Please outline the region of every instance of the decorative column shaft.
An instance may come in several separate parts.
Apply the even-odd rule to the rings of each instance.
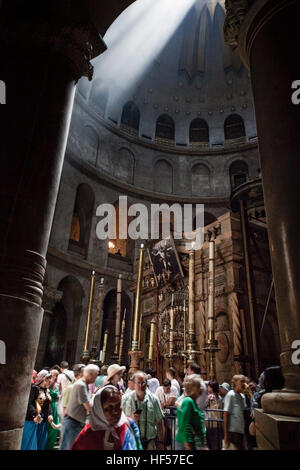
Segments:
[[[93,337],[92,342],[92,348],[90,357],[92,358],[92,362],[98,362],[98,356],[99,358],[98,350],[99,336],[101,319],[101,315],[103,299],[104,279],[105,278],[101,278],[99,287],[96,314],[94,325]]]
[[[300,339],[300,273],[299,250],[300,228],[300,192],[299,151],[300,106],[295,104],[292,99],[294,81],[300,79],[297,59],[300,48],[299,26],[300,12],[298,0],[258,0],[252,2],[249,8],[241,18],[236,33],[236,43],[243,61],[250,70],[256,117],[266,213],[267,215],[270,251],[274,280],[275,294],[282,352],[280,359],[286,387],[281,391],[263,395],[262,402],[264,412],[261,423],[256,416],[256,424],[259,428],[259,433],[265,436],[263,442],[272,442],[273,430],[279,425],[273,416],[279,414],[282,423],[283,416],[300,417],[300,371],[299,364],[293,360],[293,344]],[[234,9],[234,1],[228,3],[228,32],[233,23],[238,21]],[[291,440],[300,435],[296,431],[289,434],[289,442],[283,442],[282,436],[273,443],[274,447],[291,446]],[[272,421],[272,433],[267,429],[262,422]],[[290,417],[286,421],[290,423]],[[299,449],[299,437],[297,443]]]
[[[250,263],[249,251],[248,232],[248,228],[247,211],[245,210],[244,201],[240,199],[240,216],[242,233],[243,245],[245,263],[247,286],[248,302],[250,319],[251,325],[251,333],[253,356],[254,362],[255,376],[258,377],[259,375],[259,370],[258,353],[256,337],[256,326],[254,309],[253,288],[252,276],[251,272]]]
[[[124,342],[125,331],[126,321],[126,309],[125,307],[124,314],[122,322],[121,331],[120,342],[119,351],[118,362],[120,365],[122,361]]]
[[[148,360],[150,364],[153,360],[154,345],[155,337],[156,320],[154,317],[151,321],[150,326],[150,340],[149,347]]]
[[[101,360],[102,364],[105,364],[107,348],[107,343],[109,331],[105,329],[103,341],[102,354]]]
[[[1,393],[0,408],[0,450],[16,450],[20,447],[32,376],[43,317],[42,300],[47,250],[56,203],[72,111],[76,81],[82,76],[92,77],[92,67],[89,61],[104,51],[103,42],[90,17],[90,12],[84,4],[77,2],[77,15],[82,10],[78,17],[73,16],[73,2],[34,2],[9,0],[2,3],[0,39],[1,77],[6,86],[6,105],[1,105],[0,120],[1,137],[0,142],[0,155],[5,156],[1,169],[0,200],[1,227],[0,234],[0,324],[1,339],[6,345],[7,364],[0,367],[0,384],[6,383],[5,392]]]
[[[116,306],[116,313],[115,334],[114,355],[115,359],[119,357],[120,334],[121,320],[121,307],[122,287],[122,276],[120,273],[117,283],[117,287]]]
[[[195,351],[194,353],[195,347],[195,252],[193,248],[189,251],[189,301],[188,324],[188,344],[187,348],[189,352],[189,356],[188,363],[195,362],[196,358]]]
[[[141,356],[140,346],[139,342],[140,338],[141,318],[141,301],[143,282],[143,274],[144,252],[144,246],[142,243],[139,253],[138,269],[137,280],[137,284],[135,301],[134,316],[133,328],[132,343],[132,347],[128,354],[129,354],[131,359],[130,368],[130,373],[135,372],[139,367],[139,359]]]
[[[215,241],[211,240],[209,243],[209,269],[208,290],[209,288],[208,297],[208,339],[211,343],[214,339],[214,331],[215,309]]]
[[[84,348],[82,356],[82,359],[83,363],[87,364],[89,360],[90,356],[89,351],[90,333],[90,329],[92,313],[93,300],[94,296],[95,276],[95,271],[92,271],[90,281],[90,287],[89,296],[88,307],[86,325],[84,344]]]
[[[208,338],[207,343],[203,349],[209,353],[209,379],[213,381],[216,380],[216,374],[215,355],[219,350],[217,342],[215,339],[215,242],[214,235],[211,235],[209,243],[209,268],[208,291],[208,328],[207,326],[208,333]]]
[[[200,312],[199,310],[200,317],[200,349],[202,350],[205,345],[206,339],[206,314],[205,303],[206,295],[204,281],[204,267],[202,261],[201,261],[200,284]],[[206,364],[206,359],[205,354],[200,355],[200,360],[201,368],[202,370],[206,370],[207,365]]]
[[[234,364],[235,371],[238,375],[243,372],[242,364],[240,359],[242,354],[242,336],[241,329],[240,314],[237,293],[232,291],[229,295],[229,308],[231,312],[232,317],[233,331],[233,342]]]
[[[175,333],[174,326],[174,312],[173,301],[170,310],[170,329],[169,348],[169,357],[170,365],[171,367],[173,363],[174,347],[174,331]]]

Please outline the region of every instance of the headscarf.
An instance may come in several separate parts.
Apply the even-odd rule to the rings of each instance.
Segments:
[[[121,426],[125,423],[127,423],[127,419],[123,411],[121,413],[120,419],[118,423],[114,426],[109,425],[105,417],[102,406],[101,399],[101,394],[105,389],[110,388],[118,392],[120,391],[116,387],[111,385],[107,385],[100,389],[95,395],[91,412],[90,417],[90,425],[92,430],[95,431],[103,430],[106,431],[105,439],[107,439],[111,432],[115,439],[119,439],[119,435],[117,432],[117,428]]]

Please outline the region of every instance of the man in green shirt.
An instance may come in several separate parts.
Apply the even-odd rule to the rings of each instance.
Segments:
[[[126,415],[132,418],[138,423],[144,450],[164,450],[164,431],[163,420],[164,416],[160,404],[159,399],[148,390],[147,389],[147,377],[145,373],[141,371],[138,371],[133,374],[133,379],[135,386],[135,390],[125,395],[122,400],[122,407],[125,414]]]

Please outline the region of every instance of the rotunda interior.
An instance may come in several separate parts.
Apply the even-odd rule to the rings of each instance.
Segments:
[[[7,365],[0,365],[0,377],[9,363],[17,364],[15,383],[22,384],[23,402],[15,400],[8,413],[6,397],[0,406],[0,449],[19,448],[26,407],[32,372],[64,362],[125,365],[130,372],[153,368],[161,381],[171,366],[183,373],[190,363],[199,363],[203,380],[230,383],[234,374],[243,374],[255,381],[266,368],[281,365],[286,388],[271,394],[257,418],[259,447],[277,449],[300,445],[296,438],[289,445],[282,436],[283,423],[275,415],[293,419],[293,429],[300,429],[300,367],[291,360],[294,342],[299,339],[299,244],[298,203],[299,163],[291,158],[298,152],[299,107],[290,104],[291,84],[297,77],[291,60],[300,40],[293,31],[290,40],[282,36],[270,43],[279,24],[287,25],[300,19],[296,1],[275,0],[273,7],[270,0],[158,0],[86,2],[49,1],[46,8],[33,1],[31,8],[22,1],[1,2],[3,17],[0,27],[6,61],[0,76],[7,85],[7,113],[0,107],[4,133],[1,146],[6,159],[2,191],[2,262],[0,339],[6,344]],[[17,52],[23,73],[22,83],[17,82]]]

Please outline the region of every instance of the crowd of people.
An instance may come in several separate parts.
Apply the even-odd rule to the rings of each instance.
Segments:
[[[165,377],[160,384],[154,370],[138,371],[129,376],[125,366],[115,364],[99,367],[94,364],[75,364],[70,371],[68,362],[64,361],[61,364],[43,368],[39,373],[33,371],[31,388],[21,446],[22,450],[121,450],[167,450],[172,445],[177,450],[243,450],[256,448],[254,408],[261,408],[261,398],[266,393],[283,387],[284,381],[279,366],[269,367],[261,375],[257,383],[242,375],[234,375],[230,384],[225,382],[219,385],[216,381],[203,381],[199,364],[189,364],[184,375],[171,367],[166,371]],[[176,424],[175,443],[171,443],[172,437],[170,416],[173,416]]]

